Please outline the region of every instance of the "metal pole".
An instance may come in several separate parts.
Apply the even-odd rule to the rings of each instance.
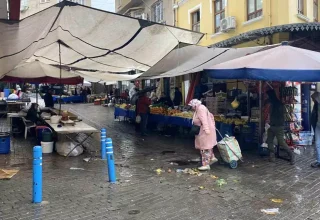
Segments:
[[[107,146],[106,148],[107,158],[108,170],[109,182],[114,183],[116,182],[116,174],[114,158],[113,149],[112,140],[111,138],[107,138],[106,141]]]
[[[35,146],[33,149],[33,203],[41,203],[42,201],[42,147],[40,146]]]
[[[60,40],[58,41],[59,47],[59,59],[60,75],[60,93],[59,108],[59,115],[61,115],[61,105],[62,89],[62,82],[61,84],[62,80],[62,71],[61,56],[61,45]]]
[[[106,159],[106,130],[107,129],[103,128],[101,130],[101,157],[102,159]]]

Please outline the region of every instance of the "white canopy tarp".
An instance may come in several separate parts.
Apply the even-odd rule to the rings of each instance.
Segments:
[[[107,82],[126,81],[130,81],[134,80],[140,76],[141,74],[130,75],[126,74],[117,74],[101,72],[93,72],[83,71],[79,71],[75,74],[77,74],[82,77],[87,81],[94,82],[102,82],[100,81]]]
[[[18,22],[0,20],[0,77],[7,73],[23,62],[29,62],[37,60],[47,64],[59,64],[59,44],[61,47],[61,59],[62,65],[78,68],[103,71],[116,72],[126,72],[135,69],[145,71],[155,64],[181,43],[190,44],[197,44],[202,37],[203,34],[151,22],[128,17],[107,12],[76,4],[71,2],[64,1],[60,3],[22,20]]]
[[[51,65],[45,64],[39,61],[33,61],[35,62],[26,63],[18,66],[3,77],[2,76],[1,80],[10,82],[14,82],[25,81],[31,83],[51,83],[76,84],[84,82],[82,78],[69,71],[62,69],[56,67]]]
[[[176,49],[172,51],[166,56],[142,75],[140,78],[153,78],[170,77],[188,74],[191,73],[199,72],[216,64],[222,63],[231,60],[264,50],[274,46],[248,47],[250,48],[210,48],[199,46],[193,45],[189,45],[184,47]]]

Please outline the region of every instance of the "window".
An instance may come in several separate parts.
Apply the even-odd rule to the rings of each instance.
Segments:
[[[303,16],[304,12],[304,0],[298,0],[298,14],[302,14]]]
[[[163,4],[162,0],[160,0],[158,1],[152,5],[152,21],[160,23],[161,22],[163,22]]]
[[[318,4],[318,0],[313,0],[313,11],[314,21],[317,22],[318,22],[318,9],[319,11]]]
[[[191,14],[192,20],[192,30],[198,32],[200,32],[200,10],[198,10],[196,11]]]
[[[214,3],[215,20],[214,22],[215,26],[214,29],[215,27],[215,33],[221,32],[220,31],[220,26],[221,20],[225,18],[225,0],[216,0]]]
[[[247,20],[251,20],[258,17],[262,16],[263,6],[263,0],[247,0]]]

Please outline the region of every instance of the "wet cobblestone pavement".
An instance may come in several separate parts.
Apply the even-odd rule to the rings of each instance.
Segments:
[[[106,162],[99,159],[99,140],[92,138],[85,143],[91,151],[96,151],[96,158],[88,163],[82,160],[89,155],[70,158],[65,158],[56,154],[43,156],[43,198],[44,204],[40,205],[32,204],[32,153],[33,140],[26,141],[22,138],[16,138],[12,140],[12,148],[13,152],[9,155],[0,155],[0,168],[19,168],[19,172],[10,180],[0,180],[0,219],[6,220],[17,219],[73,219],[148,220],[157,219],[176,220],[197,219],[201,220],[218,219],[254,220],[281,219],[301,219],[316,220],[320,219],[320,170],[309,168],[314,157],[312,148],[302,150],[302,155],[297,156],[297,165],[291,166],[287,161],[277,160],[275,164],[270,164],[267,160],[253,154],[244,152],[245,161],[239,165],[238,169],[232,170],[226,165],[214,164],[210,172],[204,172],[202,176],[198,176],[174,172],[179,168],[192,168],[197,164],[183,165],[178,165],[170,161],[185,161],[198,157],[198,152],[193,149],[193,139],[167,137],[154,133],[146,138],[142,138],[134,132],[134,127],[126,122],[113,121],[113,109],[106,108],[89,104],[83,105],[77,105],[64,105],[65,108],[80,115],[87,123],[99,129],[103,127],[107,127],[107,136],[113,139],[119,183],[112,185],[108,183]],[[266,215],[259,210],[268,208],[279,208],[279,215]],[[218,186],[216,177],[226,180],[227,184]],[[282,199],[284,203],[273,203],[270,199]],[[159,175],[154,171],[159,168],[166,171]],[[85,170],[71,170],[70,167],[82,168]],[[173,170],[170,174],[167,169]]]

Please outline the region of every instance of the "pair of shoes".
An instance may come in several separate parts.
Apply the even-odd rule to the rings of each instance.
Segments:
[[[320,163],[316,161],[316,162],[311,163],[311,167],[316,168],[320,168]]]
[[[207,166],[202,166],[197,169],[200,171],[206,171],[210,170],[210,165],[205,165]]]
[[[210,165],[214,164],[214,163],[218,162],[218,160],[214,155],[210,160]]]
[[[294,165],[296,161],[295,154],[294,152],[290,151],[289,154],[290,160],[290,164],[293,165]]]

